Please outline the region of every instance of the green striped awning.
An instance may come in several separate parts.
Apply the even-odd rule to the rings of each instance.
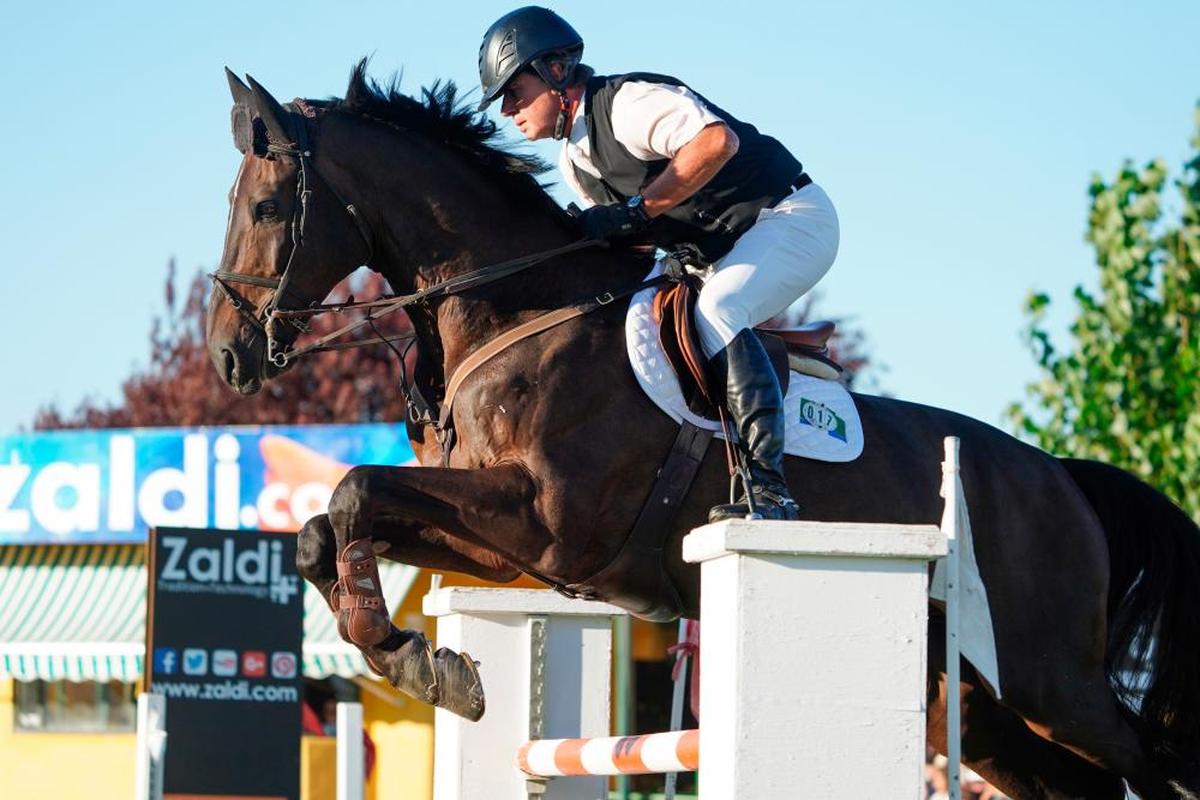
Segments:
[[[147,580],[144,562],[144,547],[140,545],[0,546],[0,678],[83,681],[138,681],[143,671]],[[305,583],[304,675],[318,679],[334,674],[346,677],[370,674],[357,649],[339,639],[331,612],[317,591]],[[417,568],[385,562],[380,564],[380,574],[390,609],[397,609],[418,574]]]
[[[144,649],[146,579],[141,548],[134,545],[105,546],[22,546],[0,548],[0,674],[23,680],[110,680],[135,681],[141,673]]]

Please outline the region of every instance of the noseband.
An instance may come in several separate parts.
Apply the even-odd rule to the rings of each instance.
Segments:
[[[280,343],[279,324],[287,324],[299,334],[308,332],[310,328],[305,318],[326,309],[314,304],[298,309],[283,309],[280,302],[291,293],[289,284],[292,266],[298,250],[303,244],[310,195],[309,172],[320,177],[312,163],[306,118],[315,112],[303,100],[285,105],[292,131],[291,141],[284,143],[268,142],[263,153],[292,159],[297,165],[296,202],[290,220],[291,246],[282,272],[278,278],[249,275],[223,270],[210,273],[209,277],[234,308],[266,341],[268,360],[278,368],[283,369],[293,357]],[[352,203],[347,202],[328,180],[322,180],[350,216],[366,247],[367,254],[361,263],[369,265],[374,255],[374,239],[369,228]],[[265,302],[257,306],[251,303],[231,284],[241,284],[269,289]]]

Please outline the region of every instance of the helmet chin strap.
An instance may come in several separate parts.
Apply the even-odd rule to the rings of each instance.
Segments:
[[[565,90],[557,91],[560,101],[560,111],[557,119],[553,136],[554,140],[561,140],[565,135],[570,115],[571,103]]]

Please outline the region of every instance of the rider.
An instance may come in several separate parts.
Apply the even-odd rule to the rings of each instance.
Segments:
[[[565,182],[590,205],[579,219],[585,235],[599,240],[647,233],[655,243],[670,250],[687,243],[714,267],[697,300],[697,325],[703,349],[726,389],[726,403],[748,461],[756,508],[766,519],[796,519],[799,511],[786,486],[782,470],[785,429],[782,392],[769,359],[752,328],[779,313],[816,284],[832,265],[838,248],[839,230],[835,207],[782,144],[717,107],[676,78],[643,72],[599,77],[581,61],[583,39],[566,21],[550,10],[529,5],[504,15],[487,30],[478,57],[483,96],[480,110],[502,96],[502,111],[530,141],[552,137],[563,142],[559,165]],[[719,505],[710,512],[710,521],[746,515],[746,504]]]

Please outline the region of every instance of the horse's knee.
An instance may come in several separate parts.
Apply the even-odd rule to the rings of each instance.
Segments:
[[[348,535],[348,530],[363,521],[366,513],[368,499],[372,493],[373,476],[375,472],[375,467],[359,465],[352,468],[342,479],[335,488],[328,504],[328,519],[334,531],[347,541],[357,537]]]
[[[324,580],[336,580],[336,570],[335,566],[337,547],[333,529],[326,513],[312,517],[306,522],[297,535],[296,565],[301,576],[314,584]]]

